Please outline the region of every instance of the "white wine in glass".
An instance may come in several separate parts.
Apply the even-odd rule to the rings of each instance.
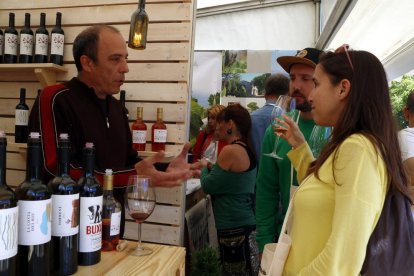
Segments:
[[[133,219],[135,219],[138,224],[138,245],[136,249],[130,255],[137,256],[143,256],[148,255],[152,253],[152,249],[142,246],[141,237],[141,225],[152,213],[155,207],[156,203],[156,198],[154,189],[151,183],[151,179],[149,177],[140,175],[134,175],[129,177],[127,186],[125,194],[125,206],[128,212]]]
[[[275,127],[279,126],[277,119],[283,120],[283,115],[286,115],[294,119],[294,116],[297,114],[296,109],[296,100],[293,98],[289,96],[284,95],[280,95],[278,99],[275,106],[272,111],[271,118],[272,116],[272,123]],[[277,129],[277,134],[275,138],[275,142],[273,150],[271,153],[266,153],[263,155],[270,157],[278,159],[284,159],[278,155],[277,152],[277,148],[279,140],[280,135],[287,130],[282,129],[278,128],[280,129]]]
[[[215,164],[217,160],[217,146],[218,142],[216,141],[212,141],[203,153],[202,156],[206,161],[212,164]]]

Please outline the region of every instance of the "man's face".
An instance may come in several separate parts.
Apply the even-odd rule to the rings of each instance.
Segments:
[[[313,76],[314,72],[314,68],[307,65],[301,64],[295,64],[291,66],[289,76],[290,74],[290,87],[289,96],[296,98],[296,105],[297,109],[303,112],[311,112],[311,107],[308,101],[308,98],[311,92],[314,87]]]
[[[92,87],[94,88],[98,98],[104,99],[108,95],[112,95],[118,93],[125,80],[125,73],[129,72],[127,61],[128,54],[125,41],[121,34],[113,31],[104,29],[100,32],[99,39],[97,57],[97,61],[93,62],[89,73],[90,80],[93,84]]]

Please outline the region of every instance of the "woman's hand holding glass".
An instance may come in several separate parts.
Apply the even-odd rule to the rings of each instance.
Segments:
[[[276,135],[278,135],[277,133],[284,139],[294,148],[296,148],[305,143],[306,143],[305,137],[299,128],[296,122],[288,116],[284,115],[283,120],[279,119],[277,119],[278,125],[274,127],[274,131]]]

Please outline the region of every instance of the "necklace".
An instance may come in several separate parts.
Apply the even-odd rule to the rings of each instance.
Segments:
[[[244,144],[243,139],[236,139],[234,140],[229,144],[236,144],[238,142],[243,142]]]

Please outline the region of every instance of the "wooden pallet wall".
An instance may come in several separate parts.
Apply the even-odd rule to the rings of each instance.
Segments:
[[[150,20],[149,24],[147,48],[142,51],[129,49],[128,65],[130,71],[126,75],[126,81],[121,89],[126,90],[126,106],[129,111],[131,125],[136,118],[136,106],[144,106],[144,119],[149,130],[156,119],[156,107],[164,107],[164,118],[168,131],[166,151],[178,153],[188,139],[190,86],[191,62],[192,57],[194,5],[193,0],[146,0],[146,9]],[[77,74],[72,55],[72,44],[77,34],[87,27],[96,24],[109,24],[119,29],[127,41],[131,15],[137,8],[137,0],[40,0],[32,1],[8,0],[0,2],[0,28],[4,31],[8,24],[8,13],[14,11],[16,28],[20,31],[24,23],[24,13],[29,12],[31,16],[31,27],[34,32],[38,28],[41,11],[46,13],[46,26],[50,33],[55,23],[56,12],[62,12],[62,27],[65,32],[64,66],[68,72],[56,74],[57,82],[69,80]],[[5,130],[9,141],[7,160],[7,181],[12,187],[16,187],[23,180],[25,172],[25,148],[18,145],[11,145],[14,140],[14,109],[19,100],[19,88],[26,88],[26,103],[31,107],[41,86],[34,72],[20,72],[0,70],[0,129]],[[148,224],[143,226],[143,240],[173,244],[182,244],[182,219],[185,205],[183,187],[173,189],[159,189],[156,194],[160,199],[156,209]],[[128,237],[136,239],[136,223],[131,223],[126,232]],[[150,150],[150,131],[147,131],[147,150]],[[159,238],[166,234],[167,238]]]

